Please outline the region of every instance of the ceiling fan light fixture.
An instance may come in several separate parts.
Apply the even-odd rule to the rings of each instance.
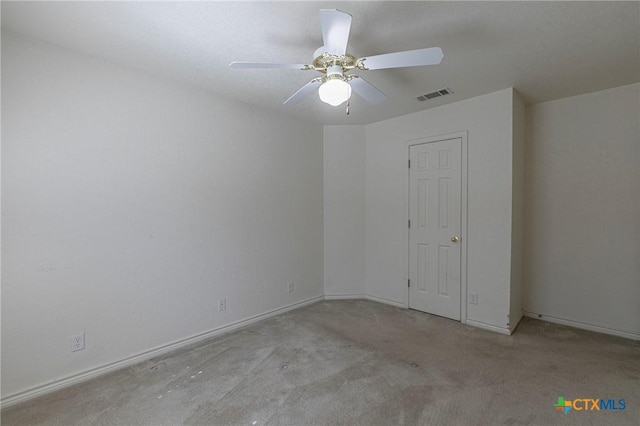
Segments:
[[[358,58],[347,52],[352,16],[348,13],[335,9],[320,9],[320,17],[323,42],[323,46],[315,51],[312,64],[299,64],[237,61],[229,63],[231,67],[237,69],[294,69],[307,71],[312,70],[326,74],[321,77],[314,78],[284,101],[284,105],[295,105],[317,89],[321,100],[329,105],[336,106],[346,102],[350,99],[352,89],[361,97],[370,104],[377,104],[385,100],[387,96],[363,78],[353,74],[345,75],[355,69],[367,71],[372,70],[421,66],[439,64],[443,58],[442,50],[438,47],[434,47],[382,54]]]
[[[351,86],[340,77],[339,78],[329,78],[318,88],[318,93],[321,100],[326,103],[333,106],[337,106],[347,101],[351,95]]]

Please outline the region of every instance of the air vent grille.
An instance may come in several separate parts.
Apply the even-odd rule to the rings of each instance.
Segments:
[[[446,88],[432,92],[416,97],[417,100],[421,101],[425,101],[454,93],[450,88],[446,87]]]

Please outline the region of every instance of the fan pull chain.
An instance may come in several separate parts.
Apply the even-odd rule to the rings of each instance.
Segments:
[[[346,115],[349,115],[350,113],[349,105],[349,101],[347,101],[346,108]]]

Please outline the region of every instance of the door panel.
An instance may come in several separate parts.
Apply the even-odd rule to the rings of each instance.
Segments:
[[[409,289],[409,307],[415,309],[460,321],[460,257],[461,251],[459,242],[461,227],[461,138],[453,139],[411,146],[410,151],[409,194],[410,226],[409,235],[410,249],[409,274],[411,285]]]

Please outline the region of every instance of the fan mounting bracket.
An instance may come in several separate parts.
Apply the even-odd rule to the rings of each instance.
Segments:
[[[347,72],[357,67],[358,67],[358,60],[354,56],[350,54],[340,55],[333,55],[326,52],[314,59],[312,64],[315,70],[321,72],[326,73],[328,68],[332,66],[338,65],[342,67],[343,72]]]

